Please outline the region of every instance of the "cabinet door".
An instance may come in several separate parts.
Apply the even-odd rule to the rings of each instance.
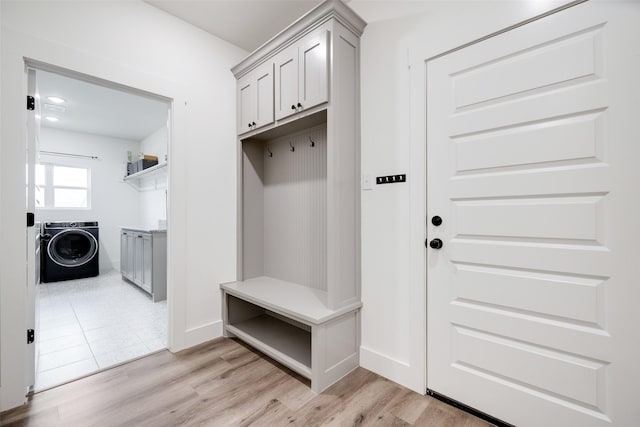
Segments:
[[[134,240],[134,261],[133,276],[133,280],[136,284],[140,285],[142,284],[143,270],[143,253],[142,234],[137,233]]]
[[[127,244],[128,246],[127,237],[127,232],[122,230],[121,235],[121,243],[120,264],[121,274],[126,277],[127,275],[126,270],[127,272],[127,264],[128,260],[127,255]]]
[[[302,39],[299,45],[299,101],[301,105],[299,111],[315,106],[328,101],[328,91],[329,57],[328,53],[329,41],[329,32],[323,29],[314,33],[310,34]]]
[[[237,124],[238,134],[242,134],[252,130],[252,124],[256,119],[257,100],[256,89],[256,84],[253,74],[248,74],[237,81],[237,98],[238,108],[237,114],[238,120]]]
[[[127,236],[127,257],[126,266],[125,277],[133,281],[134,279],[135,252],[135,247],[136,237],[134,233],[128,231]]]
[[[281,119],[297,113],[298,95],[298,45],[296,44],[284,50],[274,58],[275,72],[275,115],[276,119]]]
[[[141,287],[145,290],[150,293],[152,292],[152,238],[151,234],[142,234],[142,280]]]
[[[251,73],[254,77],[256,97],[256,119],[255,117],[256,126],[252,129],[255,129],[270,124],[274,122],[274,67],[273,63],[269,61],[268,63],[262,65]]]

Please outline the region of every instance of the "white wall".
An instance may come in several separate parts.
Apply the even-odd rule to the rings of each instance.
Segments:
[[[140,146],[140,142],[42,127],[40,133],[40,151],[47,151],[69,153],[91,156],[98,156],[98,160],[41,154],[40,162],[90,168],[91,178],[91,201],[89,209],[36,209],[36,218],[40,221],[98,221],[100,250],[99,255],[100,269],[101,273],[113,268],[119,270],[120,266],[120,225],[137,224],[141,213],[139,192],[122,179],[126,172],[127,151],[137,152]]]
[[[165,174],[159,174],[150,179],[141,181],[140,202],[140,220],[139,224],[145,228],[154,229],[160,228],[159,221],[166,221],[167,201],[167,178]],[[140,142],[140,146],[139,151],[145,154],[158,156],[159,164],[163,163],[167,154],[168,142],[168,129],[164,126],[155,131]]]
[[[567,1],[479,1],[434,2],[434,11],[405,18],[372,23],[367,26],[361,42],[362,171],[373,176],[401,173],[407,173],[407,184],[374,186],[374,190],[362,192],[362,328],[361,365],[421,393],[426,391],[426,250],[424,244],[426,236],[426,180],[425,109],[426,79],[425,60],[446,51],[537,15]]]
[[[25,241],[25,202],[24,179],[26,124],[25,101],[26,81],[24,57],[162,96],[172,100],[169,199],[169,288],[170,348],[175,351],[222,334],[219,282],[235,280],[236,249],[235,216],[236,192],[227,177],[236,176],[235,147],[235,82],[229,69],[247,53],[142,2],[30,1],[1,1],[1,113],[3,124],[1,131],[0,190],[2,197],[0,233],[5,244],[0,245],[0,316],[0,411],[24,403],[24,319],[26,271],[24,267]]]

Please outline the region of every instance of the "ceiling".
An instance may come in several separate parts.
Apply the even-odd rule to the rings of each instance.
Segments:
[[[39,70],[37,75],[42,109],[42,126],[46,127],[140,141],[166,123],[168,105],[162,101]],[[322,2],[322,0],[145,0],[146,2],[210,33],[250,52],[254,50],[306,13]],[[348,5],[368,23],[432,10],[443,1],[425,0],[347,0]],[[56,105],[46,100],[48,96],[57,96],[67,100],[62,106],[66,111],[47,111],[47,104]],[[58,117],[59,121],[54,123],[47,121],[46,116]]]
[[[37,71],[37,78],[41,109],[41,126],[137,141],[141,141],[162,126],[166,125],[168,110],[168,104],[158,100],[102,86],[44,71]],[[55,104],[47,99],[48,95],[62,98],[66,101],[61,104]],[[50,105],[63,107],[65,111],[50,111]],[[47,120],[47,116],[58,118],[57,122],[53,123]]]
[[[322,0],[145,0],[146,2],[241,48],[251,52],[267,41],[296,20],[322,2]],[[367,22],[373,22],[427,11],[443,1],[425,0],[345,0],[347,4]]]
[[[148,3],[239,47],[251,52],[321,2],[320,0],[156,0],[144,0]]]

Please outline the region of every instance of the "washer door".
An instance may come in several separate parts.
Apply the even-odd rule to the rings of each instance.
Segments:
[[[47,246],[47,253],[51,260],[57,264],[64,267],[76,267],[81,266],[92,260],[97,255],[98,249],[98,242],[92,234],[82,229],[68,229],[54,235],[50,240]]]

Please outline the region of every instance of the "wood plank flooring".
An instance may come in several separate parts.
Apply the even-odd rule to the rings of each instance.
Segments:
[[[483,421],[429,397],[419,395],[360,367],[320,395],[309,390],[307,380],[233,339],[221,338],[175,354],[164,351],[31,396],[27,405],[0,414],[0,426],[11,426],[226,426],[394,426],[477,427],[490,425]]]

